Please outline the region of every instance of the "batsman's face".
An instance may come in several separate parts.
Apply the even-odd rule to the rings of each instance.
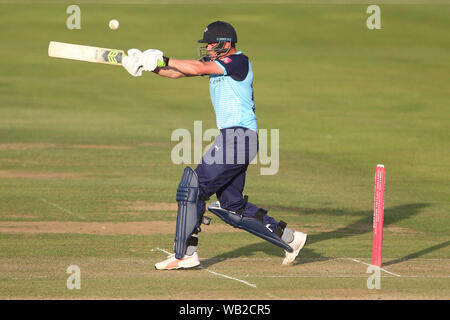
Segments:
[[[198,48],[199,54],[201,61],[203,61],[203,59],[207,57],[212,61],[216,60],[218,58],[223,57],[229,54],[230,54],[231,44],[231,42],[220,43],[216,42],[214,43],[209,43],[204,47],[202,47]]]
[[[215,42],[217,43],[209,43],[206,48],[206,51],[207,49],[209,55],[211,58],[211,59],[215,58],[218,54],[212,49],[219,43]]]

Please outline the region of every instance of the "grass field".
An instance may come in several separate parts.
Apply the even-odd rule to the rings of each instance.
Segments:
[[[450,61],[450,4],[380,5],[382,30],[367,30],[367,5],[298,4],[292,3],[128,4],[81,1],[81,30],[66,29],[66,8],[70,3],[12,3],[0,0],[1,57],[0,66],[0,299],[404,299],[450,299],[450,130]],[[256,108],[260,128],[280,130],[280,166],[277,175],[260,175],[261,164],[249,167],[245,192],[255,204],[269,209],[271,215],[309,234],[309,240],[295,266],[281,267],[283,252],[279,248],[222,223],[217,217],[200,233],[199,253],[203,269],[169,272],[155,271],[153,266],[172,249],[176,216],[175,191],[184,166],[172,164],[170,153],[176,142],[171,142],[171,133],[179,127],[193,131],[194,121],[203,121],[203,130],[215,127],[215,115],[209,99],[208,79],[200,77],[170,81],[147,72],[142,78],[133,78],[120,67],[49,58],[46,51],[50,40],[114,48],[159,48],[168,56],[185,59],[197,58],[197,42],[207,24],[218,19],[231,22],[238,31],[238,48],[249,56],[253,65]],[[381,290],[368,290],[366,269],[371,260],[374,168],[379,162],[386,166],[385,230]],[[67,267],[77,264],[81,271],[81,290],[67,290]],[[114,17],[122,23],[117,31],[110,31],[106,24]]]

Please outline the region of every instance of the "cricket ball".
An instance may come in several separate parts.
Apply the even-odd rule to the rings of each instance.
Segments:
[[[113,20],[109,21],[109,28],[113,30],[114,30],[118,29],[119,25],[119,21],[115,19],[111,19]]]

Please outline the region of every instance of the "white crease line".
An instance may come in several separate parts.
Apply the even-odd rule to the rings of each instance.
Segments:
[[[41,201],[46,203],[64,212],[81,219],[85,219],[85,218],[79,215],[75,214],[69,210],[62,207],[54,203],[50,202],[43,198],[40,198]]]
[[[397,277],[401,277],[401,275],[397,274],[394,273],[386,270],[382,268],[379,268],[380,270]],[[348,258],[351,260],[355,262],[363,264],[368,266],[372,266],[372,265],[361,261],[353,258]]]
[[[237,281],[242,283],[246,285],[251,287],[256,288],[257,286],[246,281],[236,278],[226,275],[212,271],[201,266],[199,266],[199,268],[208,272],[214,275],[220,276],[225,278]],[[165,253],[169,255],[172,254],[166,250],[165,250],[158,247],[156,249]]]
[[[165,253],[168,255],[171,255],[172,253],[166,250],[162,249],[158,247],[156,249]]]
[[[273,299],[275,299],[280,300],[281,298],[272,294],[268,292],[264,292],[267,296]]]
[[[212,271],[204,268],[200,266],[199,268],[200,268],[206,271],[215,275],[216,275],[229,279],[237,281],[247,285],[254,288],[257,288],[257,286],[248,282],[229,276]]]

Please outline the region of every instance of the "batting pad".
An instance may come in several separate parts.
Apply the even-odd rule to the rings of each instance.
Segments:
[[[178,259],[182,259],[186,252],[187,246],[187,241],[194,231],[199,219],[197,212],[197,204],[199,189],[198,177],[194,170],[190,167],[186,167],[183,174],[180,182],[178,186],[176,198],[178,204],[178,208],[175,239],[174,244],[175,257]]]
[[[280,247],[289,252],[293,252],[293,250],[288,244],[283,241],[275,234],[270,230],[262,223],[258,220],[253,218],[245,217],[222,208],[209,205],[208,210],[215,214],[225,222],[236,228],[243,229],[267,241]]]

